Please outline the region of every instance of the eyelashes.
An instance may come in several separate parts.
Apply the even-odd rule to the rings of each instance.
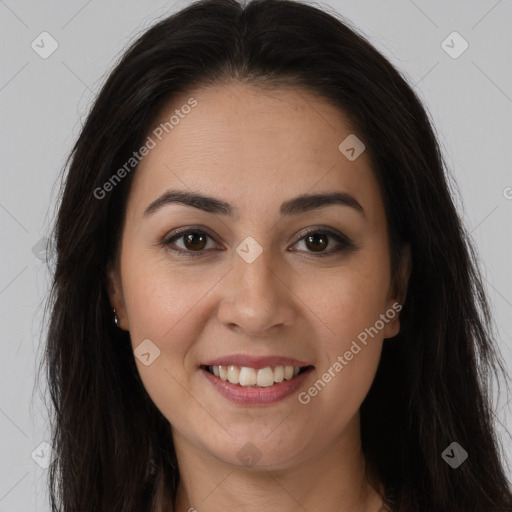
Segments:
[[[303,242],[306,247],[305,251],[298,251],[294,250],[291,252],[306,252],[306,257],[317,258],[332,256],[336,255],[344,251],[355,251],[360,247],[356,244],[345,235],[329,227],[317,227],[300,233],[293,246]],[[207,257],[211,249],[207,249],[209,239],[215,242],[215,238],[206,231],[202,229],[193,227],[189,227],[176,230],[162,240],[161,245],[168,249],[178,256],[193,258]],[[307,250],[307,243],[315,245],[317,240],[320,240],[320,252],[315,250]],[[336,242],[338,246],[325,252],[324,248],[332,245],[332,241]],[[198,251],[186,247],[187,242],[190,245],[199,245]],[[176,241],[182,241],[186,239],[183,247],[176,246]],[[221,251],[226,249],[216,249]]]

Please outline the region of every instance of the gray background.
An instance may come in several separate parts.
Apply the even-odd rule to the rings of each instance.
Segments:
[[[0,274],[0,318],[3,328],[0,373],[2,395],[0,401],[0,511],[48,511],[45,464],[51,452],[43,443],[50,439],[40,392],[34,389],[34,376],[41,353],[40,341],[42,306],[50,281],[41,251],[54,213],[57,178],[96,93],[118,56],[131,40],[162,17],[191,2],[39,1],[0,0],[0,114],[2,149],[0,153],[0,232],[2,243]],[[479,250],[487,290],[491,299],[500,347],[509,370],[512,366],[512,292],[511,253],[512,183],[510,150],[512,110],[512,1],[506,0],[456,1],[397,0],[387,1],[333,0],[316,5],[334,10],[347,18],[406,75],[431,113],[450,170],[455,180],[454,193],[465,223]],[[495,417],[508,460],[512,460],[512,419],[509,398],[505,392],[496,396]],[[455,30],[470,44],[466,51],[455,59],[442,48],[443,41]],[[33,40],[49,49],[49,40],[38,37],[45,30],[58,42],[58,49],[45,60],[31,48]],[[460,40],[447,38],[453,54],[462,48]]]

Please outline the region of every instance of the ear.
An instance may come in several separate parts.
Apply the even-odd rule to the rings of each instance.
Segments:
[[[384,329],[384,338],[391,338],[397,335],[400,330],[400,326],[399,311],[401,310],[406,298],[409,281],[412,269],[412,261],[410,244],[406,243],[401,250],[400,259],[396,275],[391,287],[387,302],[387,309],[385,315],[389,320]]]
[[[112,263],[108,265],[107,276],[107,291],[110,301],[111,306],[115,311],[118,321],[118,327],[128,332],[129,328],[128,320],[122,287],[121,280],[119,273]]]

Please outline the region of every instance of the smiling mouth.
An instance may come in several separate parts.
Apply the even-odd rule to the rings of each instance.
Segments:
[[[203,365],[201,368],[223,381],[242,387],[270,387],[295,378],[303,373],[310,371],[314,368],[312,365],[303,367],[285,366],[266,367],[258,369],[243,366],[229,365]]]

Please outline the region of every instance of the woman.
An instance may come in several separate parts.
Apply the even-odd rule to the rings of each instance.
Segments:
[[[489,312],[472,249],[448,191],[442,158],[429,118],[414,92],[387,60],[344,22],[311,6],[284,0],[256,0],[243,7],[234,0],[199,1],[152,27],[130,47],[104,84],[73,150],[55,228],[57,254],[46,361],[55,413],[53,448],[60,454],[50,469],[51,507],[65,511],[275,510],[342,511],[512,511],[512,493],[502,465],[492,423],[486,370],[504,370],[489,331]]]

